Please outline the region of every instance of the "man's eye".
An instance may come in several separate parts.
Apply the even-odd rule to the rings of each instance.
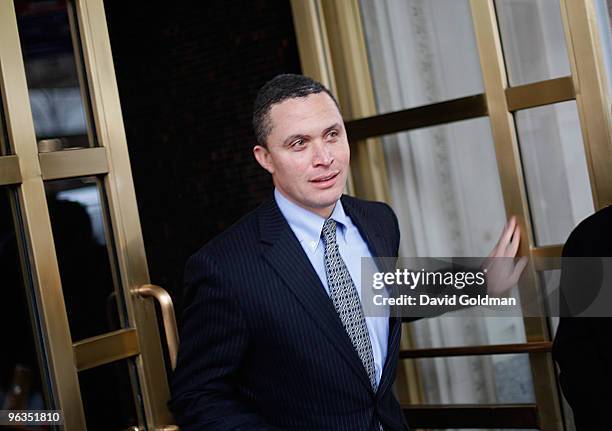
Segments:
[[[331,131],[330,133],[329,131],[328,137],[333,139],[334,138],[338,137],[338,132],[336,131]]]
[[[292,141],[291,147],[300,147],[304,146],[305,143],[304,140],[300,139],[293,142]]]

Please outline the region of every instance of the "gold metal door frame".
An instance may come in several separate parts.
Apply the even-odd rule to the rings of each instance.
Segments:
[[[39,154],[37,146],[13,0],[0,0],[0,89],[7,126],[7,133],[14,155],[0,157],[0,185],[15,184],[24,227],[29,260],[49,368],[53,406],[64,411],[66,431],[86,429],[78,378],[79,371],[121,359],[134,357],[147,425],[152,429],[162,429],[173,422],[166,405],[169,392],[154,304],[136,291],[141,286],[150,283],[120,106],[104,9],[102,0],[75,0],[75,13],[81,38],[84,73],[88,87],[98,147],[72,151]],[[127,311],[127,326],[120,330],[72,343],[45,194],[44,180],[93,175],[103,179],[121,283]]]
[[[521,160],[516,128],[506,93],[508,82],[494,4],[492,0],[471,0],[470,4],[483,77],[489,117],[506,211],[508,216],[515,214],[521,226],[523,235],[519,252],[522,256],[530,256],[530,252],[535,243]],[[529,354],[535,396],[538,409],[540,430],[562,430],[564,426],[557,386],[554,362],[549,352],[534,352]],[[551,335],[546,318],[523,318],[527,343],[550,341]],[[523,282],[530,290],[520,289],[521,303],[537,303],[537,296],[539,281],[536,269],[530,263],[523,274]]]

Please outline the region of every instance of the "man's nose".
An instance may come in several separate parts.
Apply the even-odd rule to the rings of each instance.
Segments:
[[[316,166],[320,165],[329,166],[333,162],[334,158],[329,146],[324,143],[320,142],[314,145],[313,161],[313,165]]]

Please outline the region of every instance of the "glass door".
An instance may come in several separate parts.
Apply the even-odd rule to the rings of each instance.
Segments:
[[[62,409],[66,430],[99,430],[175,429],[165,403],[169,396],[167,376],[177,348],[176,323],[164,289],[150,285],[102,0],[0,0],[0,94],[2,101],[0,175],[0,258],[2,299],[1,328],[6,343],[1,360],[0,403],[3,409]],[[166,337],[160,335],[152,296],[162,300]],[[162,339],[169,343],[167,353],[162,347]]]

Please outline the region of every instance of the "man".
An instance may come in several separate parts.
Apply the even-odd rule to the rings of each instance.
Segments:
[[[173,379],[171,407],[182,430],[377,430],[396,431],[409,429],[392,389],[398,358],[401,322],[393,317],[365,317],[360,302],[360,257],[397,256],[400,235],[396,216],[387,204],[364,201],[343,195],[349,168],[350,151],[344,124],[335,99],[323,85],[300,75],[279,75],[264,86],[256,98],[253,120],[257,143],[253,152],[259,164],[271,174],[276,189],[273,197],[192,256],[185,269],[186,293],[178,365]],[[515,256],[520,235],[514,217],[507,226],[493,255]]]

